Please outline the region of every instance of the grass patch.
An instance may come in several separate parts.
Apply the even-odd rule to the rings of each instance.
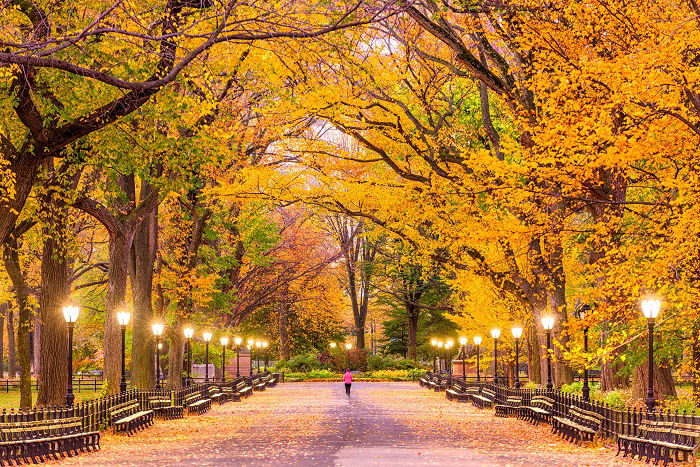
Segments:
[[[0,392],[0,408],[19,408],[20,394],[18,390],[12,390],[8,392]],[[97,398],[100,396],[100,391],[92,391],[84,390],[79,392],[75,392],[75,402],[76,404],[80,402]],[[32,392],[32,403],[35,404],[37,397],[37,393],[34,389]]]

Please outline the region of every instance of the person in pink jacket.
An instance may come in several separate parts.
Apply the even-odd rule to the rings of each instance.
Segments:
[[[345,382],[346,395],[349,399],[350,393],[352,381],[352,375],[348,367],[343,377],[344,384]]]

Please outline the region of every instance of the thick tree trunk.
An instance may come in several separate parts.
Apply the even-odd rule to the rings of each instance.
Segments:
[[[610,391],[622,388],[628,388],[630,384],[628,377],[619,374],[624,365],[619,359],[619,355],[624,354],[624,347],[613,352],[610,360],[607,359],[601,363],[600,382],[600,387],[601,391]],[[605,343],[607,341],[608,329],[606,324],[603,324],[601,328],[601,342]]]
[[[8,341],[8,378],[13,379],[17,377],[16,356],[16,347],[14,323],[14,312],[12,306],[8,310],[6,322]]]
[[[36,313],[33,319],[34,323],[32,336],[33,354],[33,370],[35,375],[38,375],[40,371],[40,358],[41,344],[42,332],[41,317],[39,313]]]
[[[133,387],[146,389],[153,387],[155,381],[151,355],[153,345],[151,331],[151,326],[153,319],[152,296],[154,266],[158,241],[158,226],[157,219],[158,213],[157,208],[136,228],[132,249],[133,267],[131,277],[131,282],[134,306],[133,313],[132,347],[131,351],[132,361],[131,379]],[[150,185],[144,184],[141,195],[142,199],[150,193]]]
[[[541,349],[538,336],[534,326],[531,322],[530,325],[526,327],[526,340],[528,369],[528,380],[536,384],[542,384],[541,359]]]
[[[419,313],[420,309],[414,304],[408,304],[407,302],[406,306],[408,325],[408,335],[407,358],[411,360],[417,360],[418,352],[417,338],[418,324],[420,314]]]
[[[555,360],[553,367],[555,387],[560,387],[564,384],[569,384],[573,382],[573,373],[572,369],[563,358],[563,353],[559,345],[554,344],[555,338],[565,349],[569,340],[568,335],[562,332],[566,323],[567,319],[566,303],[565,292],[563,283],[559,283],[553,292],[550,296],[550,306],[552,310],[556,310],[556,315],[555,326],[553,330],[553,344]]]
[[[172,389],[177,388],[182,386],[184,363],[184,352],[185,342],[183,330],[184,328],[184,320],[179,316],[176,325],[172,335],[170,337],[171,343],[169,351],[168,368],[168,381],[167,388]]]
[[[4,251],[4,258],[5,266],[13,284],[18,311],[17,347],[19,356],[20,370],[20,408],[25,409],[31,408],[32,404],[31,383],[31,370],[29,346],[29,334],[32,323],[32,310],[29,300],[29,289],[22,273],[19,259],[17,239],[13,235],[8,238]],[[15,344],[14,339],[14,326],[12,322],[12,315],[11,311],[8,315],[8,344],[10,352],[10,373],[9,377],[14,378],[15,357],[13,348]]]
[[[0,331],[0,378],[4,378],[4,333]],[[0,305],[0,330],[4,329],[4,325],[5,315],[8,307],[11,306],[6,302],[1,304]]]
[[[68,268],[63,249],[59,247],[58,238],[62,238],[65,234],[65,222],[56,222],[50,232],[46,232],[44,236],[44,245],[42,254],[40,303],[42,324],[42,329],[40,357],[39,388],[37,406],[64,405],[67,384],[67,363],[68,339],[65,320],[62,313],[62,308],[66,303],[69,295],[68,286]],[[57,230],[62,230],[57,235]]]
[[[676,393],[672,369],[668,366],[660,366],[655,363],[653,368],[654,384],[653,383],[654,396],[656,400],[662,400],[671,397],[676,397]],[[643,400],[646,396],[648,383],[648,359],[644,363],[635,367],[632,378],[632,396]]]
[[[280,303],[279,310],[279,316],[278,320],[279,328],[279,341],[280,359],[287,360],[290,358],[289,329],[288,331],[289,323],[289,303],[285,300]]]
[[[106,297],[104,345],[104,378],[108,393],[118,393],[121,376],[121,332],[116,315],[119,310],[125,308],[125,304],[128,269],[128,261],[132,239],[130,235],[121,231],[110,232],[109,239],[109,272]]]

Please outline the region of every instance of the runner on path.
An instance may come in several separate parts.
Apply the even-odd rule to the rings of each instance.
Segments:
[[[350,394],[352,379],[352,375],[348,367],[343,377],[343,378],[345,385],[346,395],[349,399]]]

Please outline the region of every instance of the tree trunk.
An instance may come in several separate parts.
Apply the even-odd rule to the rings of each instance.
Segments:
[[[41,316],[36,312],[33,319],[34,323],[32,336],[33,354],[33,370],[35,375],[38,375],[40,372],[40,357],[41,343],[42,333]]]
[[[154,266],[158,242],[158,224],[157,220],[158,212],[157,207],[139,226],[136,230],[132,248],[133,268],[131,272],[131,284],[134,304],[133,311],[132,346],[131,353],[132,358],[131,383],[132,387],[145,389],[153,387],[155,381],[151,355],[153,346],[151,332],[151,326],[153,319],[152,296]],[[141,195],[142,200],[152,191],[152,187],[144,182]]]
[[[662,400],[668,397],[676,397],[676,393],[672,370],[669,366],[660,366],[655,363],[653,369],[654,375],[654,382],[653,386],[654,396],[656,400]],[[646,397],[648,382],[648,359],[642,364],[637,366],[634,370],[632,380],[632,397],[642,399]]]
[[[417,360],[418,353],[417,336],[419,316],[419,307],[414,304],[406,304],[407,317],[408,323],[408,335],[407,358],[411,360]]]
[[[184,326],[184,320],[179,316],[176,325],[170,338],[171,340],[171,345],[169,350],[168,371],[168,378],[167,389],[174,389],[182,386],[182,381],[184,365],[183,362],[185,341],[183,332]]]
[[[0,331],[0,377],[4,378],[4,333]],[[0,305],[0,330],[4,329],[4,325],[5,313],[10,305],[6,302],[1,304]]]
[[[29,300],[29,289],[21,269],[18,250],[18,242],[14,235],[11,235],[6,242],[4,250],[4,258],[5,266],[13,284],[19,317],[17,336],[17,346],[20,362],[20,408],[25,409],[31,408],[32,404],[31,383],[31,368],[29,350],[29,333],[32,323],[32,310]],[[8,342],[10,358],[10,378],[14,378],[15,366],[14,343],[14,325],[12,318],[12,311],[8,315]]]
[[[65,320],[62,313],[62,309],[68,298],[68,266],[63,250],[59,245],[59,239],[65,236],[65,222],[56,222],[49,232],[45,232],[42,256],[40,307],[41,311],[42,329],[40,356],[39,387],[37,402],[38,406],[64,405],[67,384],[67,365],[68,339]]]
[[[12,379],[16,378],[17,369],[16,366],[16,344],[15,340],[14,317],[14,312],[12,306],[8,310],[6,322],[8,341],[8,378]]]
[[[627,377],[619,374],[624,365],[619,359],[619,355],[624,354],[624,347],[613,352],[610,359],[607,359],[601,363],[600,382],[600,391],[610,391],[622,388],[628,388],[630,384]],[[607,341],[608,329],[606,324],[604,323],[601,328],[601,342],[605,343]]]
[[[279,343],[280,359],[287,360],[290,358],[290,351],[288,327],[289,327],[289,304],[285,299],[280,303],[279,310]]]
[[[128,261],[132,239],[130,234],[118,230],[109,232],[109,271],[107,287],[105,316],[104,349],[104,379],[108,393],[113,394],[118,392],[121,378],[121,332],[116,315],[119,310],[125,307],[126,292],[128,271]]]

